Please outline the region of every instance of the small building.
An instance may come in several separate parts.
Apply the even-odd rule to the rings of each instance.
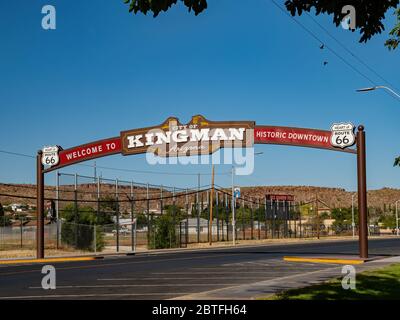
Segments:
[[[9,206],[13,212],[23,212],[27,210],[28,208],[28,206],[27,205],[19,204],[10,204]]]
[[[198,232],[198,225],[200,228],[200,234],[208,234],[209,230],[209,222],[207,219],[201,218],[198,221],[198,218],[188,218],[190,219],[185,219],[181,220],[181,223],[185,223],[188,222],[188,234],[190,235],[197,234]],[[216,222],[214,219],[212,229],[212,233],[215,234],[217,233],[218,227]]]

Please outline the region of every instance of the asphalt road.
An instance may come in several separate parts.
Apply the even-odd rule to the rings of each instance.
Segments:
[[[125,299],[156,300],[177,298],[193,294],[215,290],[273,279],[278,280],[282,277],[282,282],[289,276],[332,268],[332,265],[283,262],[282,257],[288,255],[357,255],[359,244],[355,241],[326,241],[296,244],[264,245],[249,247],[218,249],[210,249],[193,252],[165,253],[154,255],[146,255],[110,257],[103,260],[84,262],[62,263],[53,264],[56,269],[57,290],[42,290],[41,283],[43,276],[41,272],[43,265],[8,266],[0,266],[0,299]],[[370,240],[370,254],[378,256],[400,255],[400,239],[384,239]]]

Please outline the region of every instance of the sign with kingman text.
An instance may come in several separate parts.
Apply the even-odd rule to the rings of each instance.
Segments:
[[[168,118],[165,122],[158,126],[138,129],[121,132],[122,150],[122,155],[129,155],[149,152],[162,157],[173,157],[211,154],[222,148],[244,148],[253,146],[255,121],[211,121],[200,115],[192,116],[191,122],[184,124],[179,122],[178,118],[172,117]]]
[[[43,148],[42,164],[48,167],[47,172],[85,161],[118,154],[131,155],[149,153],[163,157],[185,157],[197,155],[209,155],[223,148],[250,148],[257,144],[272,144],[324,149],[343,152],[356,153],[356,149],[350,147],[355,144],[354,126],[350,123],[335,123],[330,130],[274,126],[256,125],[255,121],[211,121],[200,115],[194,115],[188,124],[182,124],[177,117],[170,117],[160,125],[123,131],[117,136],[88,143],[67,149],[56,146],[47,147]]]
[[[354,133],[355,127],[352,123],[336,123],[332,125],[331,130],[331,139],[330,139],[332,146],[337,147],[343,149],[350,147],[354,145],[356,141],[356,137]]]

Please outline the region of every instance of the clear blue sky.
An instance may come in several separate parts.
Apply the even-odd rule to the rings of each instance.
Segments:
[[[320,50],[317,42],[268,0],[253,0],[252,6],[229,0],[209,0],[209,10],[196,17],[180,4],[158,17],[129,14],[122,0],[72,1],[28,1],[17,0],[0,2],[0,108],[1,112],[0,149],[34,155],[43,145],[58,144],[66,148],[94,140],[118,135],[123,130],[158,124],[173,114],[186,123],[193,114],[202,114],[211,120],[253,120],[263,124],[329,129],[332,122],[349,121],[366,126],[368,143],[368,188],[400,187],[400,169],[392,167],[394,157],[400,154],[399,125],[400,103],[382,91],[359,94],[354,89],[372,85],[328,50]],[[355,156],[319,150],[273,146],[257,146],[257,150],[265,153],[256,159],[256,171],[252,176],[237,178],[240,185],[311,185],[341,187],[352,190],[356,187]],[[358,44],[359,35],[333,26],[331,17],[323,16],[316,19],[345,45],[392,84],[399,87],[398,76],[400,51],[389,52],[383,45],[389,29],[366,44]],[[182,173],[209,173],[209,166],[148,166],[143,156],[124,157],[116,156],[97,160],[99,166]],[[0,154],[0,182],[35,182],[34,160]],[[98,169],[107,177],[191,187],[197,183],[196,176],[168,176],[128,173]],[[383,82],[343,50],[306,15],[298,19],[350,63],[378,83]],[[46,4],[56,5],[57,13],[57,31],[46,31],[41,28],[41,7]],[[93,170],[77,166],[62,171],[91,174]],[[218,176],[217,184],[229,185],[230,176]],[[218,172],[227,172],[229,168],[220,165]],[[395,20],[389,16],[386,22],[391,26]],[[48,183],[54,182],[54,176],[48,176]]]

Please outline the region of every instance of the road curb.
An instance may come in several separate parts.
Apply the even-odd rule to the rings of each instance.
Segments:
[[[30,259],[8,260],[0,260],[0,265],[12,265],[19,264],[17,265],[28,264],[33,264],[54,263],[73,262],[77,262],[92,261],[104,259],[104,257],[97,256],[99,257],[78,257],[62,258],[58,258],[36,259]]]
[[[287,262],[304,262],[309,263],[330,264],[335,264],[354,265],[358,265],[363,264],[368,260],[366,259],[354,259],[336,258],[314,257],[300,257],[292,256],[294,257],[286,256],[282,259]]]

